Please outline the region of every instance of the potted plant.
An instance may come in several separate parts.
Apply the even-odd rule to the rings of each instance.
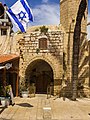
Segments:
[[[28,91],[22,91],[22,96],[23,98],[27,98],[29,93]]]
[[[1,97],[1,103],[2,107],[8,107],[10,103],[10,99],[5,97]]]
[[[10,102],[10,96],[7,96],[7,87],[0,86],[0,97],[1,95],[0,99],[2,107],[4,107],[7,106],[5,107],[9,106]]]
[[[28,89],[24,86],[22,86],[21,91],[21,95],[23,98],[27,98],[29,93]]]
[[[0,86],[0,94],[1,98],[0,96],[0,102],[3,108],[5,106],[6,104],[5,100],[6,102],[5,97],[5,90],[3,86]]]

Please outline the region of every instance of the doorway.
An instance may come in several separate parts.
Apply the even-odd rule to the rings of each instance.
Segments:
[[[36,60],[31,63],[28,67],[26,71],[26,80],[28,77],[28,81],[30,85],[34,83],[36,88],[36,94],[46,94],[47,93],[47,89],[48,85],[50,85],[52,82],[54,85],[53,75],[53,71],[51,67],[46,61],[39,59],[40,60]]]

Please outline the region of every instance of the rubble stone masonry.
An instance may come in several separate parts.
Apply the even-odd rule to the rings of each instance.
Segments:
[[[63,44],[64,36],[64,32],[60,30],[47,30],[49,31],[45,34],[41,33],[40,31],[36,31],[30,32],[30,31],[23,35],[22,34],[22,38],[21,36],[20,38],[18,33],[17,42],[18,40],[18,45],[17,45],[19,49],[18,48],[20,55],[21,59],[20,60],[20,78],[25,80],[25,74],[26,70],[29,65],[30,64],[34,61],[40,59],[45,61],[50,65],[53,70],[54,82],[54,93],[59,90],[58,87],[60,87],[60,83],[61,83],[60,81],[62,80],[63,70]],[[39,49],[39,40],[41,38],[46,38],[47,40],[47,49],[43,50],[41,49]],[[38,51],[37,51],[38,49],[40,50]],[[29,70],[28,72],[30,72]]]

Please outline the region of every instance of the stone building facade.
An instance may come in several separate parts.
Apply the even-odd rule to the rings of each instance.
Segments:
[[[66,91],[71,92],[72,70],[72,63],[73,57],[72,59],[73,51],[73,39],[74,29],[76,21],[76,18],[78,10],[79,5],[81,0],[60,0],[60,25],[54,26],[44,26],[44,28],[49,30],[42,32],[41,29],[43,26],[37,26],[28,28],[26,33],[23,34],[19,32],[15,34],[10,34],[10,27],[7,28],[8,32],[7,36],[1,36],[0,34],[0,52],[2,52],[2,54],[10,53],[14,53],[20,55],[19,73],[20,79],[20,86],[24,87],[26,85],[27,89],[30,85],[34,83],[36,87],[36,93],[47,93],[47,89],[48,85],[52,85],[53,91],[52,89],[52,93],[55,95],[61,91],[66,90],[64,89],[63,88],[63,82],[68,81],[69,85],[67,85]],[[85,18],[83,18],[81,28],[80,50],[79,55],[79,68],[78,79],[78,83],[83,85],[84,86],[83,93],[84,91],[87,96],[89,96],[90,82],[90,45],[87,39],[87,30],[86,32],[87,26],[87,9],[85,13]],[[74,7],[72,6],[75,5]]]
[[[61,0],[60,3],[60,22],[64,28],[64,29],[66,33],[66,37],[64,44],[64,51],[66,52],[66,56],[67,72],[67,76],[69,80],[72,80],[72,63],[73,57],[72,59],[73,51],[73,40],[74,30],[76,22],[77,13],[79,8],[80,2],[82,0]],[[90,78],[89,69],[89,59],[88,48],[89,50],[88,46],[87,33],[87,10],[86,8],[85,15],[82,20],[81,27],[80,45],[79,60],[79,67],[78,80],[78,84],[79,82],[84,85],[85,92],[89,93],[89,76]],[[65,7],[66,6],[68,7]]]
[[[60,3],[60,22],[64,28],[66,33],[66,38],[64,44],[64,49],[66,53],[67,57],[67,62],[68,70],[69,74],[68,72],[69,79],[71,79],[72,73],[72,57],[73,51],[72,53],[73,49],[73,42],[74,28],[76,23],[76,19],[79,6],[81,0],[61,0]],[[85,39],[87,39],[87,10],[86,8],[85,14],[85,18],[84,20],[84,16],[81,24],[81,41],[86,41],[87,41],[87,45],[88,43],[89,42]],[[66,6],[68,7],[65,7]]]
[[[64,31],[62,30],[54,28],[58,26],[47,26],[48,30],[49,29],[45,34],[42,32],[40,32],[40,28],[44,26],[39,26],[41,27],[35,27],[29,28],[26,34],[22,35],[20,35],[16,36],[17,42],[18,40],[18,45],[16,45],[20,48],[17,50],[19,50],[21,58],[20,61],[20,74],[21,84],[24,84],[21,82],[28,82],[28,85],[35,83],[36,87],[36,93],[46,93],[47,89],[47,86],[51,84],[51,83],[53,84],[54,94],[59,90],[62,79],[63,71],[63,49]],[[38,28],[38,31],[35,30]],[[34,30],[31,30],[32,29]]]
[[[15,39],[18,41],[18,44],[17,44],[20,55],[21,56],[20,67],[21,84],[25,83],[25,81],[28,82],[28,85],[33,82],[35,82],[36,86],[36,92],[42,92],[40,93],[46,92],[46,86],[44,89],[43,85],[47,86],[49,85],[51,81],[53,84],[53,93],[55,94],[60,91],[61,88],[63,83],[62,81],[64,80],[68,80],[68,82],[71,82],[72,78],[72,63],[73,57],[72,59],[73,51],[73,39],[74,29],[76,21],[76,18],[80,2],[80,0],[73,0],[75,1],[69,0],[61,0],[60,3],[60,21],[61,25],[55,26],[45,26],[48,28],[48,32],[46,34],[42,34],[40,31],[40,27],[43,27],[41,26],[31,27],[27,30],[26,34],[18,34]],[[89,92],[89,84],[90,80],[89,69],[89,54],[88,50],[89,50],[88,46],[87,33],[87,9],[85,13],[85,18],[83,18],[81,26],[81,34],[80,45],[79,64],[78,83],[81,84],[83,84],[84,88],[84,91],[87,95]],[[39,40],[47,41],[47,43],[43,43],[45,47],[46,44],[47,46],[45,49],[39,48],[41,43],[40,44]],[[47,80],[51,78],[53,80]],[[45,83],[44,81],[50,81]],[[38,91],[38,89],[41,89],[41,91]],[[49,73],[49,78],[47,77],[48,75]],[[69,85],[69,89],[70,87],[72,85]],[[75,5],[74,7],[72,6]],[[36,80],[31,80],[34,79]],[[38,28],[38,32],[37,30]]]

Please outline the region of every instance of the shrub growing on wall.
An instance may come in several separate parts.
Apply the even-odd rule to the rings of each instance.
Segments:
[[[40,27],[40,32],[46,34],[48,32],[48,28],[45,27],[45,26],[41,26],[43,27]]]

